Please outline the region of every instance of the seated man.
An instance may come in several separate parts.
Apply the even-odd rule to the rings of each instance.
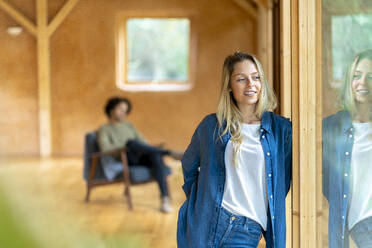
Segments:
[[[128,163],[129,165],[139,164],[151,167],[154,176],[160,189],[161,197],[161,210],[164,212],[171,212],[172,208],[170,202],[168,185],[166,178],[165,167],[162,156],[167,155],[179,160],[182,156],[182,153],[177,152],[148,145],[145,139],[136,129],[131,123],[125,120],[127,116],[131,111],[131,104],[128,99],[119,97],[113,97],[108,100],[104,110],[108,118],[108,122],[100,127],[98,131],[98,143],[101,151],[108,151],[126,147],[127,151]],[[123,172],[123,166],[117,162],[121,160],[119,154],[117,157],[109,156],[104,156],[102,159],[103,169],[106,176],[109,180],[113,180]]]

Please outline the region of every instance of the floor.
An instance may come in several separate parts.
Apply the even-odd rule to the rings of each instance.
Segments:
[[[96,188],[92,191],[90,203],[84,203],[85,189],[85,183],[82,178],[82,160],[78,158],[54,158],[50,159],[30,158],[1,158],[0,163],[0,184],[11,206],[12,212],[19,222],[36,237],[42,247],[51,247],[55,248],[62,247],[131,247],[172,248],[176,247],[176,229],[178,209],[184,200],[184,194],[181,188],[183,180],[180,162],[169,159],[165,161],[172,169],[173,173],[169,178],[174,210],[171,214],[164,214],[159,211],[160,204],[157,185],[153,182],[144,185],[134,186],[131,191],[134,205],[134,211],[128,211],[127,203],[123,195],[123,185],[113,185]],[[263,242],[259,247],[264,247]]]

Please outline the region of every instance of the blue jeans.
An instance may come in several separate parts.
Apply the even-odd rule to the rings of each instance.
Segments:
[[[166,150],[133,140],[129,140],[126,145],[128,162],[129,166],[134,165],[141,165],[149,167],[151,170],[152,174],[157,182],[160,190],[161,196],[169,196],[169,189],[167,181],[167,177],[166,166],[163,160],[163,156],[169,154],[169,150]],[[110,155],[102,157],[103,167],[106,177],[110,180],[114,180],[116,178],[123,178],[123,168],[122,163],[119,157],[114,157]]]
[[[354,226],[351,230],[351,235],[353,240],[357,246],[359,248],[372,248],[372,216],[361,221],[354,225]]]
[[[151,168],[153,175],[159,186],[160,191],[162,196],[169,196],[169,190],[167,182],[167,176],[163,159],[163,156],[170,154],[169,150],[167,150],[149,145],[135,140],[129,140],[126,145],[128,162],[129,166],[139,164],[147,166]]]
[[[260,224],[251,219],[247,217],[235,215],[229,212],[221,206],[220,219],[218,220],[218,224],[216,232],[216,238],[215,240],[216,244],[215,248],[255,248],[258,246],[263,230]]]

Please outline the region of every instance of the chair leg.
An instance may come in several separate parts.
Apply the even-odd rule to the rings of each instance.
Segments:
[[[121,153],[121,159],[123,167],[123,174],[125,190],[124,194],[126,195],[128,202],[129,209],[130,211],[133,210],[132,197],[131,199],[130,188],[131,183],[130,180],[130,173],[128,164],[128,160],[126,150],[122,150]]]
[[[87,188],[87,190],[85,200],[86,203],[88,203],[90,199],[90,195],[91,189],[88,185]]]
[[[91,164],[90,166],[89,177],[87,181],[87,191],[85,199],[85,203],[86,202],[88,203],[90,198],[91,186],[90,182],[94,179],[96,172],[96,170],[98,162],[98,157],[96,156],[92,158]]]
[[[132,212],[133,208],[132,200],[130,192],[130,186],[126,185],[124,192],[125,197],[126,196],[128,203],[129,210],[131,210]]]

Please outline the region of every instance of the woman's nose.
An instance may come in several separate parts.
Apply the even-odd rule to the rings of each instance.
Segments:
[[[248,77],[247,80],[247,85],[249,86],[253,85],[253,81],[251,77]]]
[[[365,75],[363,75],[360,80],[359,83],[363,85],[367,85],[367,76]]]

